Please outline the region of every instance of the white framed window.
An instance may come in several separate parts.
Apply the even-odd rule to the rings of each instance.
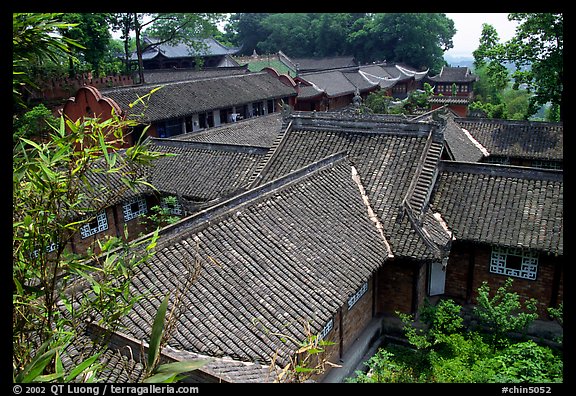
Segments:
[[[123,205],[123,209],[124,221],[126,222],[131,220],[146,213],[147,211],[146,201],[142,196],[138,196],[124,202]]]
[[[327,323],[317,337],[321,340],[325,338],[330,332],[333,328],[334,322],[332,317]]]
[[[57,248],[57,243],[55,242],[51,242],[50,244],[46,246],[46,252],[50,253],[51,252],[55,251]],[[39,255],[39,249],[35,249],[37,250],[32,251],[31,255],[33,258],[37,258]]]
[[[538,264],[538,253],[527,249],[506,247],[493,246],[492,250],[490,268],[490,272],[510,276],[531,280],[536,280]]]
[[[80,229],[82,239],[89,237],[100,232],[104,231],[108,229],[108,223],[106,214],[105,210],[101,210],[92,221],[84,225]]]
[[[161,200],[161,207],[170,211],[170,214],[179,216],[183,215],[183,210],[182,206],[176,197],[174,197],[175,199],[173,203],[164,199]]]
[[[350,310],[363,295],[367,292],[368,288],[368,282],[365,282],[358,290],[358,291],[351,296],[348,300],[348,310]]]

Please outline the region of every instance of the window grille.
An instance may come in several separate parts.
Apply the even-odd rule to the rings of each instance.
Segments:
[[[333,320],[332,317],[324,327],[320,333],[318,337],[321,340],[325,338],[330,332],[333,328]]]
[[[536,280],[538,263],[538,253],[527,249],[506,247],[493,247],[491,257],[490,272],[510,276],[531,280]]]
[[[178,200],[176,199],[173,204],[168,202],[167,203],[165,199],[161,200],[161,207],[170,211],[170,214],[179,216],[183,215],[183,211],[182,206]]]
[[[146,213],[147,211],[146,202],[143,197],[139,196],[140,197],[135,197],[123,203],[123,207],[124,221],[129,221],[133,219]]]
[[[51,252],[55,251],[57,248],[58,247],[56,242],[51,242],[50,244],[46,246],[46,252],[50,253]],[[39,256],[39,249],[37,249],[33,251],[32,250],[31,257],[36,258]]]
[[[354,295],[351,296],[348,300],[348,310],[350,310],[363,295],[367,292],[368,288],[368,282],[365,282]]]
[[[104,231],[108,229],[108,225],[107,218],[105,210],[103,210],[97,214],[94,220],[84,225],[80,229],[82,239],[89,237],[100,232]]]

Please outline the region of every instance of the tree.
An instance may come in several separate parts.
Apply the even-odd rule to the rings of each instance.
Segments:
[[[477,305],[474,308],[474,314],[478,319],[480,325],[489,332],[493,344],[496,346],[509,342],[508,335],[513,332],[525,332],[527,328],[538,316],[536,312],[536,299],[530,299],[523,304],[520,300],[518,294],[510,291],[513,283],[513,278],[507,278],[505,283],[502,287],[498,288],[494,296],[490,297],[490,289],[485,281],[478,289]]]
[[[131,72],[130,61],[131,55],[134,50],[133,45],[133,41],[131,38],[131,32],[135,30],[133,13],[112,13],[109,18],[110,28],[114,31],[121,31],[120,39],[123,43],[124,63],[124,70],[127,75]]]
[[[263,53],[274,53],[281,50],[292,57],[309,57],[314,53],[314,49],[310,29],[312,19],[310,15],[305,13],[278,13],[269,15],[260,22],[264,29],[270,32],[264,41],[260,41],[257,45],[257,50]]]
[[[432,73],[437,73],[445,63],[443,56],[443,52],[453,47],[452,38],[455,33],[454,22],[443,14],[437,13],[382,13],[368,16],[363,20],[363,26],[357,24],[355,30],[350,36],[351,45],[355,52],[355,56],[362,62],[385,61],[395,63],[405,63],[418,68],[429,68]]]
[[[225,28],[227,38],[241,48],[238,54],[245,55],[252,55],[253,51],[257,49],[258,43],[264,41],[269,36],[270,32],[267,28],[262,25],[262,21],[270,15],[269,13],[237,13],[230,16],[229,22]]]
[[[55,360],[34,372],[52,376],[47,378],[63,378],[65,374],[58,365],[58,358],[62,351],[73,339],[73,334],[88,316],[97,315],[102,326],[112,332],[118,324],[119,318],[129,309],[135,300],[127,294],[130,275],[137,266],[149,258],[154,241],[144,250],[145,254],[137,253],[146,241],[130,244],[118,237],[97,242],[101,254],[91,262],[71,252],[70,242],[81,226],[93,220],[96,213],[105,207],[114,194],[122,194],[121,188],[112,194],[105,185],[96,189],[90,182],[89,174],[101,173],[118,178],[128,189],[147,182],[142,175],[141,167],[160,155],[149,151],[138,145],[130,148],[123,154],[114,150],[114,144],[124,139],[123,132],[133,124],[114,115],[111,119],[104,122],[94,119],[72,122],[62,117],[46,142],[38,143],[21,137],[14,147],[13,160],[13,353],[14,379],[26,380],[39,350],[51,351]],[[81,278],[91,292],[73,300],[67,291],[68,285]],[[75,143],[82,143],[83,150],[74,150]]]
[[[483,29],[493,39],[481,41],[481,45],[474,53],[475,63],[479,66],[489,63],[494,65],[498,64],[513,63],[516,69],[512,76],[515,90],[523,86],[534,95],[530,99],[528,116],[535,114],[540,106],[550,103],[560,109],[559,121],[562,119],[563,73],[563,15],[559,13],[510,13],[508,18],[519,22],[515,36],[505,43],[498,43],[493,28],[486,25]],[[499,73],[500,67],[490,73],[495,76]]]
[[[83,48],[80,44],[66,37],[57,35],[60,30],[72,28],[77,25],[62,22],[62,13],[37,14],[33,13],[13,13],[13,101],[15,105],[15,113],[26,110],[27,106],[24,95],[27,91],[36,86],[33,76],[34,69],[40,67],[50,61],[59,63],[64,54],[71,54],[71,48]]]
[[[513,333],[526,328],[534,319],[532,303],[521,305],[517,294],[510,292],[512,282],[508,281],[491,298],[489,289],[485,283],[478,290],[478,304],[472,312],[472,319],[481,325],[474,328],[465,325],[461,307],[449,299],[440,300],[436,305],[427,304],[421,309],[419,321],[415,321],[412,315],[397,313],[404,324],[404,333],[411,348],[395,344],[389,344],[381,348],[367,361],[368,372],[357,371],[355,377],[347,380],[351,382],[435,382],[452,383],[456,382],[475,383],[514,382],[535,383],[562,382],[563,376],[562,351],[538,344],[534,341],[515,337]]]
[[[93,71],[97,77],[101,75],[104,69],[102,62],[108,51],[111,36],[108,23],[110,18],[110,14],[102,13],[65,13],[62,18],[65,22],[76,25],[75,26],[62,32],[64,36],[77,42],[82,45],[83,49],[79,50],[75,50],[79,59],[84,62],[89,71]],[[75,76],[80,71],[74,69],[72,62],[71,64],[70,77]]]
[[[132,18],[133,23],[132,26],[135,32],[136,42],[136,49],[138,61],[138,67],[140,83],[145,83],[143,68],[142,53],[148,49],[153,48],[166,43],[174,45],[180,43],[184,43],[193,49],[197,50],[202,48],[203,43],[197,39],[205,38],[216,33],[217,29],[216,24],[225,17],[221,14],[213,13],[159,13],[155,14],[145,13],[133,13]],[[141,40],[144,33],[156,39],[155,41],[144,44]]]

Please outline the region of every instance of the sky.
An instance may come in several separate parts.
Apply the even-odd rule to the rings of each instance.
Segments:
[[[518,24],[518,21],[509,21],[507,18],[508,13],[446,13],[446,16],[454,21],[455,28],[457,31],[453,38],[453,48],[445,52],[445,56],[457,57],[468,57],[472,58],[472,52],[478,48],[482,29],[482,24],[486,23],[492,25],[497,32],[501,42],[511,39],[515,34],[515,29]]]

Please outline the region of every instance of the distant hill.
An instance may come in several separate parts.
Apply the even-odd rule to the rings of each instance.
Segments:
[[[472,69],[473,67],[474,59],[472,56],[466,57],[457,57],[449,55],[445,55],[444,58],[448,65],[452,67],[468,67]]]

